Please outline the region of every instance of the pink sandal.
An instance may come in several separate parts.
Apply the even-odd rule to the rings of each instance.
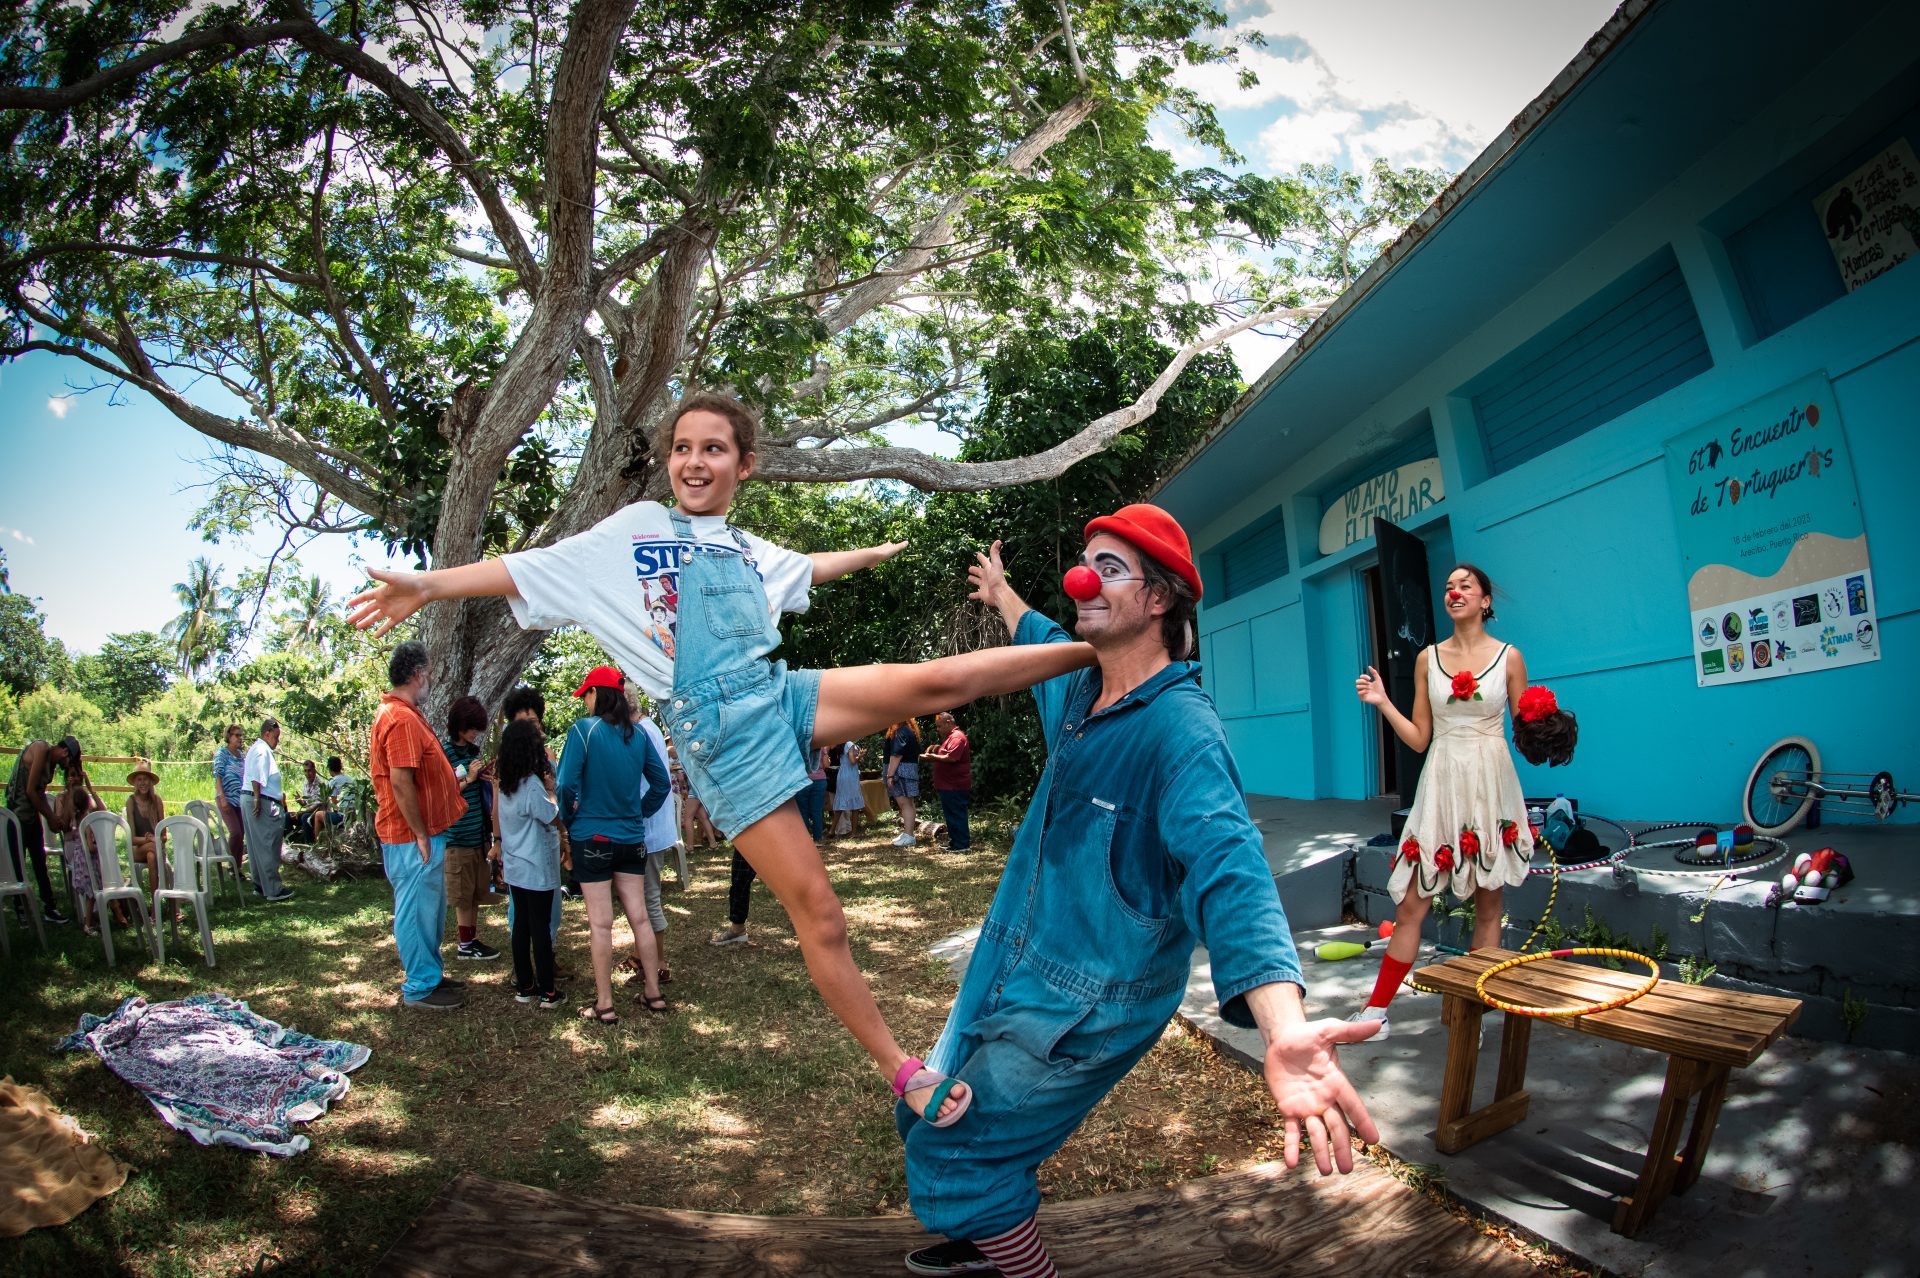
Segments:
[[[908,1091],[932,1086],[933,1092],[919,1117],[939,1128],[950,1127],[962,1117],[970,1105],[972,1094],[962,1081],[928,1069],[922,1059],[909,1057],[897,1070],[891,1085],[895,1095],[903,1099]],[[941,1106],[956,1088],[965,1088],[953,1111],[944,1118],[937,1117]]]

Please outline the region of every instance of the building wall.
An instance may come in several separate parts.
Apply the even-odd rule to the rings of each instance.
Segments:
[[[1735,816],[1749,771],[1764,746],[1787,733],[1810,736],[1836,771],[1891,770],[1907,790],[1920,787],[1920,476],[1920,263],[1908,263],[1767,336],[1743,293],[1725,239],[1832,160],[1834,148],[1869,138],[1872,120],[1914,119],[1912,46],[1865,33],[1604,236],[1570,254],[1560,268],[1353,421],[1338,425],[1318,449],[1230,510],[1213,515],[1183,511],[1203,552],[1217,551],[1250,523],[1283,509],[1295,562],[1287,575],[1202,610],[1202,659],[1250,791],[1302,797],[1364,797],[1371,787],[1378,718],[1354,698],[1352,681],[1366,663],[1360,572],[1374,560],[1371,540],[1316,558],[1320,490],[1352,464],[1352,440],[1429,414],[1448,497],[1405,525],[1426,540],[1436,584],[1456,555],[1482,564],[1504,592],[1493,632],[1523,649],[1534,681],[1549,683],[1581,720],[1581,746],[1571,767],[1551,771],[1517,760],[1528,793],[1574,792],[1593,810],[1645,819],[1727,820]],[[1872,559],[1883,656],[1879,662],[1704,690],[1696,686],[1684,572],[1664,463],[1665,439],[1821,370],[1831,379],[1850,450]],[[1712,368],[1572,441],[1491,478],[1469,398],[1474,378],[1666,247],[1677,257],[1712,356]],[[1443,236],[1421,251],[1445,251]]]

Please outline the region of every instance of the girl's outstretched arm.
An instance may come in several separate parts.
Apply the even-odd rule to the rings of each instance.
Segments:
[[[814,553],[807,555],[813,566],[811,584],[819,585],[859,570],[871,567],[891,559],[908,545],[905,541],[888,543],[856,550]]]
[[[369,570],[369,575],[378,583],[347,600],[349,623],[360,629],[378,626],[375,637],[384,636],[428,603],[438,599],[488,596],[517,597],[519,593],[503,560],[489,559],[455,567],[424,572]]]

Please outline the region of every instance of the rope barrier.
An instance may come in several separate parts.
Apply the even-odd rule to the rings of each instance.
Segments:
[[[1481,974],[1475,985],[1475,993],[1484,1003],[1510,1014],[1538,1017],[1581,1016],[1615,1009],[1642,997],[1656,986],[1661,979],[1657,963],[1650,957],[1631,951],[1607,947],[1574,947],[1519,956],[1494,965]],[[1491,978],[1516,967],[1548,958],[1564,958],[1576,955],[1589,955],[1627,959],[1645,963],[1650,970],[1650,977],[1638,986],[1614,998],[1590,1004],[1559,1007],[1532,1007],[1507,1001],[1487,992],[1486,986]]]

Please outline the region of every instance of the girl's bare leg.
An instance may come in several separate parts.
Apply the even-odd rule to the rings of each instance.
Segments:
[[[1474,894],[1475,914],[1472,949],[1477,950],[1497,946],[1501,939],[1502,927],[1503,893],[1501,889],[1477,889]]]
[[[645,878],[641,875],[615,873],[613,882],[634,938],[633,951],[640,959],[646,996],[651,999],[660,997],[658,978],[661,962],[657,941],[645,903]],[[609,975],[608,1002],[599,1005],[610,1006],[611,988]]]
[[[1094,664],[1093,649],[1086,643],[1049,643],[1001,646],[920,663],[847,667],[823,670],[813,733],[815,747],[867,737],[908,716],[922,716],[959,706],[983,696],[1011,693]]]
[[[891,1080],[907,1058],[880,1013],[869,986],[851,955],[843,909],[829,882],[819,852],[808,833],[794,802],[790,801],[735,836],[734,844],[790,915],[812,979],[825,1002]],[[918,1111],[931,1096],[931,1088],[909,1091],[908,1103]],[[938,1113],[948,1114],[956,1101],[951,1095]]]
[[[917,800],[911,797],[901,796],[898,800],[898,808],[903,832],[913,836],[917,830]]]
[[[594,1005],[596,1009],[612,1008],[613,1004],[611,970],[613,906],[611,884],[607,882],[584,882],[579,884],[588,911],[591,958],[596,994]]]
[[[1387,947],[1387,956],[1398,962],[1411,963],[1418,956],[1421,940],[1420,929],[1431,907],[1431,898],[1420,897],[1412,884],[1396,908],[1395,926]]]

